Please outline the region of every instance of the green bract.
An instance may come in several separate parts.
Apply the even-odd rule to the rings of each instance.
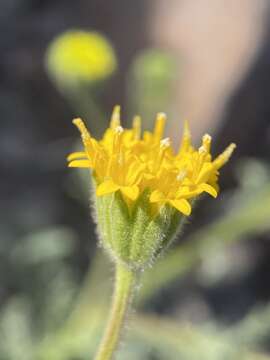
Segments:
[[[149,197],[149,192],[145,191],[130,209],[122,197],[121,192],[118,192],[108,195],[95,198],[97,225],[101,244],[109,253],[114,260],[124,262],[131,270],[142,270],[147,267],[151,266],[154,261],[167,247],[172,241],[178,232],[183,221],[184,216],[172,207],[167,205],[163,206],[159,213],[153,216],[150,208]]]

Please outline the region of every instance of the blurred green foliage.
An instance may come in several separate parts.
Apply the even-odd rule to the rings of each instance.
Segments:
[[[128,101],[131,115],[138,114],[143,117],[143,125],[147,128],[152,128],[153,126],[155,117],[158,112],[164,112],[169,116],[171,112],[172,100],[175,85],[178,78],[178,68],[176,65],[176,60],[173,55],[163,50],[155,49],[145,49],[138,54],[134,59],[130,67],[127,77]]]
[[[92,31],[74,30],[69,30],[55,37],[50,44],[46,53],[46,62],[47,70],[53,80],[62,91],[66,91],[67,88],[72,90],[75,87],[82,84],[86,84],[94,87],[96,83],[105,79],[112,75],[116,68],[116,57],[113,48],[108,40],[104,36],[97,32]]]

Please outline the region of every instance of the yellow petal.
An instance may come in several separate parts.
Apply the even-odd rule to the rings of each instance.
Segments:
[[[71,161],[68,165],[68,167],[87,168],[91,168],[92,167],[90,161],[88,160],[73,160],[75,161]]]
[[[67,162],[68,160],[69,162],[76,159],[76,160],[79,159],[87,159],[87,154],[84,152],[73,152],[75,153],[71,153],[67,158]]]
[[[150,202],[153,203],[163,201],[165,201],[165,197],[163,193],[157,190],[156,190],[152,192],[150,196]]]
[[[96,192],[97,196],[101,196],[105,195],[118,191],[120,187],[111,180],[106,180],[98,186]]]
[[[138,198],[139,194],[139,187],[136,185],[132,186],[125,186],[127,187],[122,186],[120,189],[121,193],[125,196],[131,200],[135,201]]]
[[[170,200],[169,203],[179,211],[183,213],[185,215],[190,215],[191,211],[191,206],[187,200],[185,199],[181,199],[179,200]]]
[[[204,163],[197,179],[196,178],[196,183],[198,184],[202,182],[204,182],[208,180],[211,173],[214,170],[213,165],[212,163]]]
[[[201,184],[199,187],[202,191],[206,192],[212,196],[212,197],[216,198],[218,194],[215,188],[212,186],[208,184],[204,183],[205,184]]]
[[[156,177],[153,175],[148,173],[144,173],[143,175],[146,180],[152,180]]]

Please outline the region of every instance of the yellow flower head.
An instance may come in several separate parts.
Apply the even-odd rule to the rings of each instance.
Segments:
[[[105,79],[113,73],[117,66],[116,57],[113,48],[105,37],[97,32],[93,32],[78,30],[69,30],[56,37],[49,46],[47,53],[47,66],[50,74],[54,77],[66,82],[73,83],[77,81],[93,82]]]
[[[207,134],[203,136],[201,145],[198,150],[192,146],[190,133],[187,122],[185,124],[183,136],[177,153],[173,150],[170,139],[163,137],[166,116],[162,113],[158,114],[153,132],[146,131],[141,134],[141,121],[138,116],[134,118],[133,127],[129,129],[122,129],[120,122],[120,107],[116,106],[113,112],[110,126],[106,131],[102,139],[98,141],[91,136],[81,119],[76,119],[72,122],[77,126],[81,134],[85,151],[73,153],[68,157],[69,167],[91,168],[97,183],[96,195],[100,197],[114,193],[119,192],[130,208],[143,192],[147,190],[149,194],[149,202],[156,215],[162,208],[166,204],[185,215],[191,215],[191,200],[206,192],[215,198],[218,193],[218,180],[219,170],[229,159],[235,147],[233,143],[228,146],[222,154],[212,160],[211,151],[211,136]]]

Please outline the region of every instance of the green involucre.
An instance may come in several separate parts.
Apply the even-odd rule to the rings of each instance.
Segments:
[[[95,208],[98,231],[101,244],[115,261],[120,261],[126,264],[130,269],[137,270],[141,270],[152,265],[156,258],[166,249],[178,232],[184,216],[172,207],[165,205],[156,216],[152,214],[149,201],[149,192],[145,191],[130,209],[119,192],[95,198]]]

